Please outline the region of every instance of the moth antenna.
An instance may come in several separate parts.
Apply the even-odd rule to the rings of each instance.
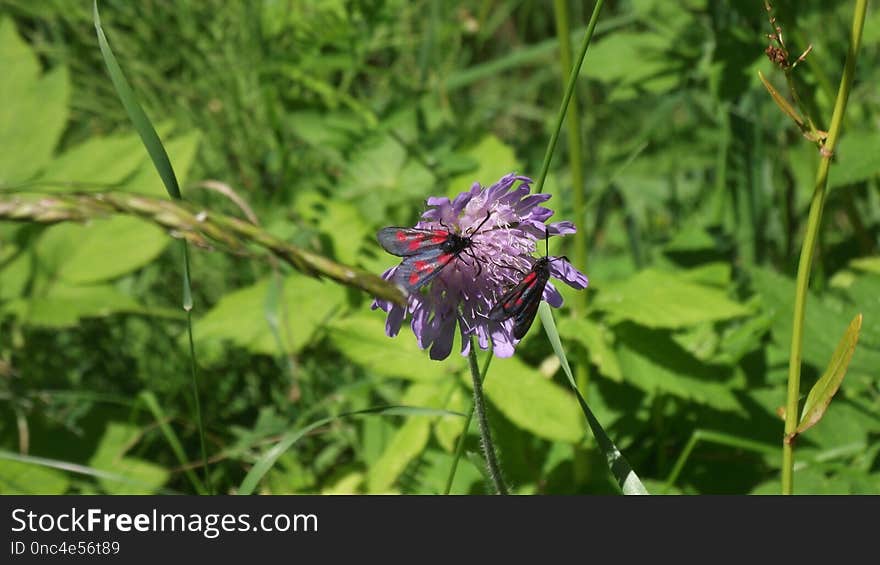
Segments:
[[[484,219],[477,227],[477,228],[470,232],[473,236],[474,235],[479,232],[480,228],[488,221],[491,215],[491,211],[488,211],[485,218]]]

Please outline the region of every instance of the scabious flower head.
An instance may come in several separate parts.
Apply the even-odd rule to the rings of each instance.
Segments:
[[[517,341],[512,336],[513,320],[495,321],[488,319],[489,312],[506,290],[519,281],[532,267],[537,243],[544,240],[546,233],[551,236],[571,234],[576,231],[574,225],[567,221],[545,224],[554,212],[542,206],[551,196],[547,194],[530,194],[531,179],[510,173],[488,188],[477,183],[451,201],[445,197],[432,197],[427,200],[428,207],[415,227],[430,230],[447,230],[472,237],[473,244],[467,251],[453,259],[425,289],[410,294],[406,308],[380,299],[373,302],[373,307],[387,312],[386,332],[389,337],[396,336],[408,313],[411,319],[411,327],[422,349],[430,349],[430,358],[443,360],[451,353],[456,327],[461,334],[462,355],[469,354],[471,338],[475,334],[480,348],[486,350],[491,340],[495,354],[500,357],[512,356]],[[566,261],[551,261],[550,275],[577,289],[584,289],[588,283],[587,277]],[[560,307],[564,299],[549,281],[542,296],[552,307]],[[398,267],[392,267],[382,277],[391,281]]]

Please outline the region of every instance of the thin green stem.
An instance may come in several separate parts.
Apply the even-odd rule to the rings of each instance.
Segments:
[[[581,128],[581,121],[578,109],[577,97],[573,94],[569,103],[569,107],[571,111],[566,120],[572,193],[572,203],[575,221],[579,225],[585,225],[586,216],[582,159]],[[569,18],[566,0],[554,0],[554,10],[556,18],[556,29],[560,47],[559,56],[563,74],[572,68],[571,43],[569,29]],[[582,269],[586,267],[587,251],[586,230],[580,229],[573,236],[573,251],[572,256],[576,265]],[[586,305],[587,293],[580,293],[582,300],[573,306],[573,313],[578,314],[582,313]]]
[[[565,93],[556,120],[555,126],[547,147],[541,169],[535,187],[536,194],[542,192],[544,183],[546,179],[561,129],[580,71],[585,56],[593,35],[604,0],[597,0],[585,33],[575,65],[571,67]]]
[[[834,150],[838,140],[845,111],[854,76],[856,62],[861,40],[868,0],[856,0],[849,48],[833,112],[827,140],[823,148],[810,207],[806,231],[800,257],[797,275],[789,369],[783,447],[782,494],[792,494],[794,465],[793,446],[799,417],[798,408],[802,346],[806,301],[813,255],[816,248],[825,200],[828,175]]]
[[[200,446],[204,472],[204,478],[209,494],[214,494],[214,489],[210,476],[204,428],[204,422],[201,409],[197,375],[196,359],[193,334],[192,312],[193,304],[190,280],[190,270],[188,241],[182,241],[184,261],[183,280],[183,307],[186,312],[189,349],[190,370],[196,420],[199,433]]]
[[[587,260],[586,214],[582,158],[581,123],[576,94],[572,95],[566,120],[573,214],[576,224],[582,227],[574,233],[572,240],[572,255],[575,265],[584,271]],[[566,74],[572,67],[572,51],[568,9],[566,0],[554,0],[554,9],[557,36],[560,48],[559,55],[564,88]],[[589,474],[589,459],[583,450],[574,445],[574,478],[577,483],[584,482]],[[578,387],[586,394],[589,386],[589,362],[577,363],[575,374]],[[578,299],[573,301],[571,312],[575,318],[584,316],[587,308],[588,292],[578,294]]]
[[[473,385],[474,401],[473,405],[477,418],[481,439],[481,444],[486,462],[489,475],[498,494],[507,495],[508,490],[503,480],[488,422],[482,387],[482,381],[475,352],[476,344],[472,338],[468,359]]]
[[[444,492],[447,496],[450,493],[456,472],[458,463],[464,451],[464,446],[467,434],[470,428],[474,413],[474,404],[472,403],[467,415],[466,420],[458,440],[453,461],[447,480]],[[493,358],[492,352],[490,351],[484,364],[481,373],[481,382],[484,383],[486,378],[487,372]]]

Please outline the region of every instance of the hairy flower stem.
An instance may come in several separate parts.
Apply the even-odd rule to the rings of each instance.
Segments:
[[[465,423],[463,427],[462,432],[458,439],[456,450],[445,487],[444,494],[448,495],[451,491],[452,486],[456,472],[458,463],[464,451],[464,446],[466,439],[474,414],[474,405],[472,404],[467,414]],[[481,373],[481,382],[485,382],[489,366],[494,356],[492,351],[490,351],[483,366]]]
[[[808,219],[804,241],[802,246],[797,275],[789,369],[783,445],[782,494],[793,494],[793,446],[799,419],[798,408],[803,331],[806,303],[810,274],[825,202],[828,174],[835,147],[839,137],[844,114],[854,76],[856,62],[861,40],[868,0],[856,0],[850,42],[843,73],[834,107],[827,139],[821,153],[822,157],[818,169]]]
[[[493,443],[486,413],[482,387],[482,380],[479,369],[476,354],[476,343],[472,337],[468,360],[473,383],[474,403],[474,410],[476,414],[481,438],[481,444],[487,467],[488,472],[497,494],[508,495],[508,490],[503,480],[497,458],[495,448]]]

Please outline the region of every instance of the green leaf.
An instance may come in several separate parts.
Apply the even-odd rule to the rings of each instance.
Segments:
[[[349,417],[366,415],[443,416],[448,415],[449,411],[403,406],[389,406],[384,407],[375,407],[321,419],[303,427],[285,433],[279,441],[260,456],[246,476],[240,485],[238,493],[243,495],[252,494],[264,476],[273,466],[278,459],[300,439],[312,431],[335,421]]]
[[[417,198],[423,201],[434,181],[433,175],[421,164],[408,160],[407,150],[400,142],[390,135],[367,139],[350,158],[343,178],[340,183],[339,197],[355,203],[365,217],[372,217],[379,213],[384,213],[385,204],[397,203],[404,198]]]
[[[836,333],[846,327],[856,311],[860,311],[866,314],[866,328],[874,323],[870,314],[872,308],[880,309],[880,299],[868,292],[864,298],[873,297],[863,305],[856,306],[835,300],[829,295],[818,296],[811,291],[807,297],[803,334],[802,356],[804,361],[820,369],[825,367],[837,345]],[[772,320],[773,341],[786,351],[791,346],[791,324],[793,317],[793,299],[795,292],[795,281],[766,269],[754,269],[750,272],[753,286],[761,296],[763,307]],[[863,345],[851,360],[850,370],[872,374],[880,364],[880,350],[876,349],[870,331],[866,331],[862,337]],[[863,279],[871,287],[880,288],[872,284],[868,277],[860,277],[852,286],[860,286]],[[853,292],[853,287],[847,290]]]
[[[562,318],[558,324],[558,329],[561,336],[579,343],[587,350],[590,360],[598,369],[601,374],[616,382],[622,382],[623,378],[617,357],[612,344],[610,343],[613,338],[606,329],[589,319]]]
[[[703,364],[678,345],[668,332],[648,329],[629,323],[618,325],[615,330],[618,341],[618,355],[624,379],[650,394],[660,391],[726,411],[740,409],[740,405],[727,383],[719,379],[730,375],[730,369],[722,366]]]
[[[434,428],[434,434],[439,444],[448,452],[453,452],[456,448],[456,443],[464,428],[464,423],[461,419],[455,418],[442,418],[435,423]],[[470,406],[465,396],[463,389],[456,387],[449,397],[446,403],[446,408],[450,410],[463,413],[468,411]]]
[[[54,495],[63,494],[68,490],[70,482],[65,473],[56,470],[32,463],[10,460],[4,457],[0,469],[0,495],[24,494],[29,495]]]
[[[148,313],[135,299],[110,285],[72,286],[61,284],[54,284],[45,295],[34,297],[29,300],[20,299],[10,302],[7,306],[7,311],[17,316],[23,321],[30,325],[57,328],[76,326],[81,318],[96,317],[103,317],[119,312]]]
[[[14,299],[20,296],[26,286],[31,273],[32,261],[32,255],[28,253],[22,252],[15,246],[11,245],[1,246],[2,252],[0,255],[0,265],[4,266],[0,270],[0,302]],[[7,260],[10,261],[4,265]]]
[[[386,337],[384,325],[384,312],[369,312],[334,321],[330,327],[329,337],[341,354],[363,367],[379,375],[418,381],[426,381],[440,379],[451,379],[465,367],[465,360],[456,354],[443,363],[430,360],[426,351],[420,350],[415,338],[406,324],[401,328],[400,334],[393,338]]]
[[[0,84],[0,145],[0,185],[15,184],[29,179],[48,163],[62,133],[68,117],[68,101],[71,93],[67,68],[59,65],[41,77],[38,60],[27,44],[18,35],[10,18],[1,18],[0,23],[0,60],[3,70],[3,78]]]
[[[669,90],[678,83],[674,59],[666,52],[670,47],[670,39],[659,34],[644,30],[629,32],[620,32],[609,34],[597,40],[590,46],[589,63],[583,66],[581,74],[586,76],[615,86],[610,95],[613,101],[623,101],[642,94],[646,91],[653,93]]]
[[[801,433],[818,423],[827,409],[833,397],[839,388],[846,373],[857,343],[862,322],[862,314],[857,314],[846,330],[832,356],[829,364],[825,372],[813,386],[804,405],[797,432]]]
[[[583,438],[583,428],[576,400],[562,388],[550,381],[540,376],[538,372],[515,358],[499,359],[493,361],[493,372],[498,373],[497,378],[487,379],[484,388],[485,395],[494,406],[516,425],[539,436],[553,441],[578,442]]]
[[[475,145],[462,153],[472,158],[480,165],[475,171],[467,172],[452,178],[448,186],[447,193],[451,198],[462,192],[468,191],[475,181],[485,186],[489,186],[505,175],[514,172],[520,171],[521,167],[512,148],[493,135],[486,135]]]
[[[123,475],[131,479],[130,483],[124,483],[99,477],[100,483],[107,494],[153,494],[161,488],[168,479],[169,475],[168,471],[157,465],[143,460],[123,456],[138,438],[141,432],[138,428],[125,424],[111,421],[107,426],[96,451],[89,463],[97,469],[102,469]]]
[[[194,324],[194,336],[198,347],[219,347],[224,339],[253,352],[274,355],[279,353],[277,344],[265,315],[264,305],[270,289],[271,279],[267,277],[250,286],[227,294],[206,314]],[[307,344],[315,332],[345,300],[345,291],[339,286],[294,273],[284,279],[284,286],[278,320],[282,322],[282,336],[289,339],[291,351],[298,351]]]
[[[332,255],[337,261],[351,265],[358,263],[360,253],[365,237],[368,233],[373,237],[372,229],[366,222],[356,206],[345,201],[335,200],[331,201],[317,192],[308,192],[299,197],[296,202],[297,211],[332,241],[333,251]],[[346,229],[338,229],[343,225]]]
[[[171,419],[163,409],[156,395],[152,391],[146,390],[137,395],[153,415],[158,426],[175,455],[180,465],[184,467],[184,471],[197,493],[201,495],[208,494],[209,491],[198,477],[193,469],[188,466],[189,462],[186,457],[185,451],[174,429],[169,422]]]
[[[367,481],[368,493],[385,493],[390,492],[392,485],[412,460],[421,453],[427,444],[430,434],[430,420],[423,418],[410,418],[394,435],[378,460],[370,466]]]
[[[650,328],[682,328],[703,322],[729,319],[749,314],[749,309],[728,299],[724,292],[689,282],[675,273],[645,269],[629,279],[604,285],[593,303],[595,307],[607,312],[615,318],[629,320]]]
[[[828,184],[830,189],[852,184],[872,178],[880,171],[880,161],[876,158],[880,153],[880,132],[874,131],[863,131],[861,132],[848,132],[842,137],[838,146],[835,150],[835,166],[831,167]]]
[[[880,274],[880,256],[874,256],[872,257],[866,257],[855,259],[850,262],[850,266],[855,269],[877,274]]]
[[[53,226],[43,235],[37,246],[38,255],[53,273],[62,280],[76,284],[90,284],[115,278],[143,267],[159,256],[172,239],[164,230],[138,218],[127,216],[115,216],[110,218],[96,220],[84,225],[70,223]]]
[[[105,185],[122,183],[138,166],[145,161],[145,156],[142,152],[140,139],[135,134],[127,134],[92,138],[66,151],[52,160],[40,175],[40,180],[49,183],[41,190],[53,191],[107,190]]]

